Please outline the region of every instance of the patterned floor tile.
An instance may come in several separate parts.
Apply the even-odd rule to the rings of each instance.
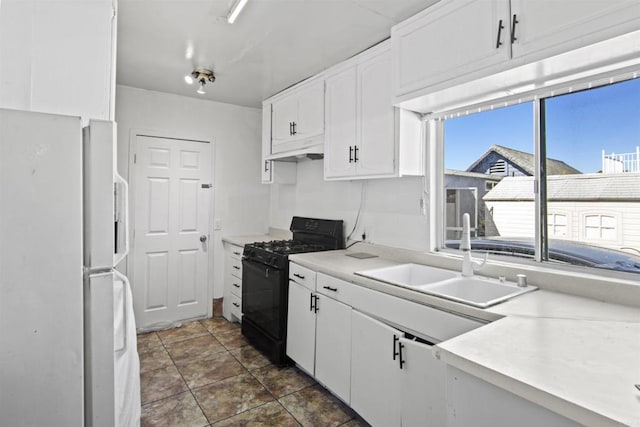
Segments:
[[[177,364],[189,359],[192,360],[202,358],[208,358],[216,354],[227,351],[222,345],[222,344],[212,336],[209,334],[181,341],[166,344],[166,348],[173,359]]]
[[[141,399],[143,404],[177,394],[187,390],[187,385],[178,371],[175,366],[171,365],[163,368],[145,372],[141,374]]]
[[[290,367],[280,368],[273,365],[269,365],[252,371],[251,372],[274,396],[279,397],[298,391],[316,383],[313,379],[295,367]]]
[[[162,343],[158,336],[155,332],[148,333],[142,334],[137,335],[137,349],[139,353],[151,350],[158,347],[162,347]]]
[[[245,337],[242,334],[240,329],[236,327],[236,329],[214,333],[214,336],[229,350],[245,346],[249,344]]]
[[[193,396],[190,391],[142,406],[141,427],[193,427],[206,426],[209,424]]]
[[[232,355],[225,351],[224,353],[220,353],[205,359],[195,359],[197,360],[186,359],[176,364],[180,372],[184,377],[187,383],[190,388],[200,387],[209,384],[231,377],[247,372],[246,370]]]
[[[156,332],[164,344],[176,342],[200,336],[210,334],[199,321],[193,321],[188,323],[184,323],[181,327]]]
[[[276,401],[274,401],[250,410],[213,424],[211,426],[222,427],[238,427],[261,426],[296,427],[300,424]]]
[[[247,373],[222,380],[210,385],[193,390],[199,404],[210,422],[218,421],[243,412],[267,402],[273,401],[273,396],[253,377]]]
[[[267,366],[271,363],[263,354],[248,344],[247,346],[240,347],[229,351],[243,366],[249,370],[253,370]]]
[[[323,389],[319,384],[299,391],[295,393],[280,398],[279,401],[303,426],[339,426],[355,417],[355,413],[327,391]]]
[[[143,352],[139,352],[140,368],[140,372],[142,373],[173,365],[173,362],[167,351],[161,344],[159,347],[153,347]]]
[[[200,321],[201,324],[214,335],[217,333],[233,330],[239,329],[240,327],[239,323],[234,323],[230,322],[223,318],[211,318],[209,319],[205,319]]]

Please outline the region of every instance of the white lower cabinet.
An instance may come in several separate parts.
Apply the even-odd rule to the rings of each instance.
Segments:
[[[316,321],[316,347],[315,376],[318,381],[324,385],[345,402],[349,404],[351,387],[350,381],[351,371],[351,319],[352,311],[350,306],[323,295],[318,295]]]
[[[225,242],[225,269],[223,309],[223,315],[228,321],[240,322],[242,317],[242,261],[243,247]]]
[[[352,314],[352,346],[351,407],[373,426],[429,426],[438,427],[446,425],[446,402],[445,395],[446,365],[435,358],[431,352],[432,345],[419,341],[399,330],[354,310]]]
[[[324,295],[314,292],[316,284],[315,272],[291,263],[290,272],[287,329],[287,355],[302,368],[344,401],[349,404],[350,392],[351,328],[351,307]]]
[[[351,379],[351,407],[370,424],[374,426],[395,426],[400,425],[400,395],[399,361],[397,352],[400,333],[396,329],[356,311],[352,311]]]
[[[292,359],[303,369],[313,375],[314,369],[316,333],[316,314],[314,311],[314,303],[315,295],[308,289],[293,281],[289,281],[289,289],[286,354]]]
[[[448,404],[448,410],[447,427],[511,427],[515,426],[522,427],[578,427],[582,425],[576,422],[496,386],[464,372],[450,365],[447,370],[446,385]],[[615,425],[612,420],[612,424],[599,424],[602,425]]]
[[[400,394],[401,425],[405,427],[409,426],[438,427],[446,425],[446,365],[432,355],[432,346],[417,339],[401,338],[399,343],[402,344],[404,361],[401,377]]]
[[[292,262],[290,266],[287,355],[319,382],[355,410],[361,417],[374,426],[441,427],[446,425],[446,402],[445,397],[446,365],[432,355],[432,344],[411,334],[417,334],[438,341],[448,339],[482,325],[482,323],[376,291],[308,269]]]

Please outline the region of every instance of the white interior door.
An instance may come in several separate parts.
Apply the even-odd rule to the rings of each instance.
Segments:
[[[134,185],[135,196],[134,253],[132,283],[136,323],[139,328],[149,326],[159,322],[177,321],[207,315],[209,209],[213,190],[207,186],[211,181],[211,143],[138,135],[135,142]]]

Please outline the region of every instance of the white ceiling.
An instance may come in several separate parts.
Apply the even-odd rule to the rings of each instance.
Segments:
[[[117,84],[252,107],[259,107],[262,100],[359,52],[376,43],[389,37],[391,27],[437,1],[433,0],[250,0],[234,24],[228,24],[225,18],[234,0],[119,0],[117,63]],[[212,68],[217,76],[214,84],[207,84],[205,96],[196,94],[197,85],[188,86],[183,79],[195,67]]]

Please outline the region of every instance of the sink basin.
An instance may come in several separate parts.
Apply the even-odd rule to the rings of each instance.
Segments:
[[[437,268],[419,264],[408,263],[394,266],[355,272],[355,274],[396,285],[413,288],[419,288],[426,285],[457,277],[459,275],[452,271]]]
[[[468,277],[463,277],[457,272],[419,264],[408,263],[394,266],[354,272],[358,275],[411,289],[428,294],[481,308],[485,308],[537,289],[535,286],[518,287],[515,283],[502,281],[495,279],[478,276]]]
[[[442,282],[420,287],[420,291],[433,295],[481,308],[485,308],[499,303],[514,297],[538,289],[534,286],[518,287],[515,283],[509,282],[501,282],[495,279],[480,277],[460,277],[443,281]]]

